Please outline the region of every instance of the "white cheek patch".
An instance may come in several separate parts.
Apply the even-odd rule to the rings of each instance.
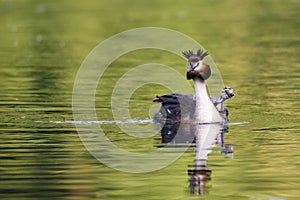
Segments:
[[[193,70],[197,71],[200,71],[202,67],[202,60],[198,62],[197,64],[198,66]]]

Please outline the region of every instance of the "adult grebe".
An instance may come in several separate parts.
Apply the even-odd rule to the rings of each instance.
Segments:
[[[193,123],[220,123],[224,122],[228,120],[228,111],[224,107],[224,101],[234,96],[233,89],[229,88],[225,88],[221,91],[221,95],[218,99],[209,96],[207,92],[205,80],[209,78],[211,74],[210,66],[202,59],[209,54],[202,50],[198,50],[196,54],[191,51],[184,51],[183,54],[188,60],[188,65],[186,73],[187,79],[192,79],[194,83],[195,91],[196,92],[195,96],[191,95],[175,94],[177,93],[158,96],[152,100],[155,102],[161,102],[161,107],[159,111],[154,115],[154,121],[158,123],[164,124],[165,121],[168,120],[179,122],[186,122],[191,123],[191,119]]]

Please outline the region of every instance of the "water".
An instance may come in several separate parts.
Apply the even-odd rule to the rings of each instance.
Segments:
[[[232,1],[175,2],[167,1],[92,1],[83,3],[64,0],[59,2],[33,1],[26,2],[1,0],[0,5],[1,40],[0,45],[0,119],[0,199],[7,199],[180,199],[298,199],[300,195],[300,155],[299,151],[300,131],[299,121],[300,113],[299,16],[300,4],[298,0],[280,1],[261,1],[257,0],[248,2]],[[195,160],[194,148],[190,148],[173,163],[159,170],[146,173],[124,173],[103,165],[87,151],[77,133],[72,113],[72,94],[75,77],[81,63],[88,54],[98,43],[115,34],[128,29],[146,26],[155,26],[173,29],[188,35],[203,45],[210,53],[221,73],[225,84],[235,89],[236,96],[227,103],[231,123],[250,122],[246,124],[234,124],[229,127],[229,132],[224,135],[224,143],[234,145],[234,154],[230,157],[220,153],[220,147],[216,147],[208,156],[207,169],[211,171],[210,180],[206,182],[206,191],[204,196],[190,196],[188,171]],[[96,111],[98,120],[84,125],[100,126],[112,142],[127,151],[141,153],[157,150],[158,135],[153,127],[153,135],[144,138],[129,136],[121,130],[119,121],[115,122],[111,110],[111,95],[115,84],[124,73],[138,65],[151,62],[162,63],[172,67],[184,75],[186,61],[173,54],[151,49],[146,49],[124,55],[110,65],[99,83],[96,95]],[[170,90],[159,85],[152,84],[139,87],[133,94],[129,104],[131,117],[130,123],[143,128],[152,126],[150,116],[157,107],[152,104],[152,97],[170,92]],[[165,78],[171,81],[172,77],[165,73]]]

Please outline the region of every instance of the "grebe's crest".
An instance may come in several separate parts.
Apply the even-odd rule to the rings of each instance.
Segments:
[[[208,55],[208,52],[203,50],[204,49],[199,49],[196,53],[196,55],[192,50],[184,51],[182,52],[183,56],[188,59],[190,59],[192,57],[198,57],[200,61],[201,60],[205,58],[204,57]]]

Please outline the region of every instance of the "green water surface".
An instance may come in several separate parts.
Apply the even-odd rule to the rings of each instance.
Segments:
[[[172,199],[210,199],[214,200],[272,199],[300,199],[300,56],[300,0],[256,0],[250,1],[228,0],[194,0],[188,1],[154,0],[150,1],[138,0],[98,0],[84,1],[68,0],[38,1],[0,0],[0,153],[0,199],[103,199],[122,200],[147,199],[151,200]],[[192,150],[188,151],[172,164],[160,170],[141,174],[124,173],[108,167],[96,160],[85,148],[78,135],[74,124],[65,122],[72,119],[72,91],[77,71],[84,59],[94,47],[112,35],[130,29],[150,26],[167,28],[181,32],[194,39],[207,49],[217,65],[225,84],[235,89],[236,96],[227,103],[231,122],[251,122],[248,124],[231,126],[225,137],[225,142],[234,145],[234,159],[225,159],[223,155],[216,153],[209,155],[208,168],[212,171],[211,180],[207,183],[206,196],[189,196],[187,168],[193,161],[195,156]],[[165,64],[177,70],[184,76],[186,61],[176,55],[151,49],[145,49],[127,54],[112,63],[99,83],[96,95],[96,109],[99,120],[113,120],[111,109],[111,95],[115,84],[124,73],[138,65],[151,62]],[[170,90],[160,85],[144,85],[135,91],[130,102],[130,110],[132,118],[141,120],[150,119],[149,110],[152,106],[152,97],[170,92]],[[106,124],[101,126],[113,143],[129,151],[138,152],[153,151],[155,147],[153,138],[135,138],[124,134],[116,124]],[[166,74],[165,78],[176,82]]]

